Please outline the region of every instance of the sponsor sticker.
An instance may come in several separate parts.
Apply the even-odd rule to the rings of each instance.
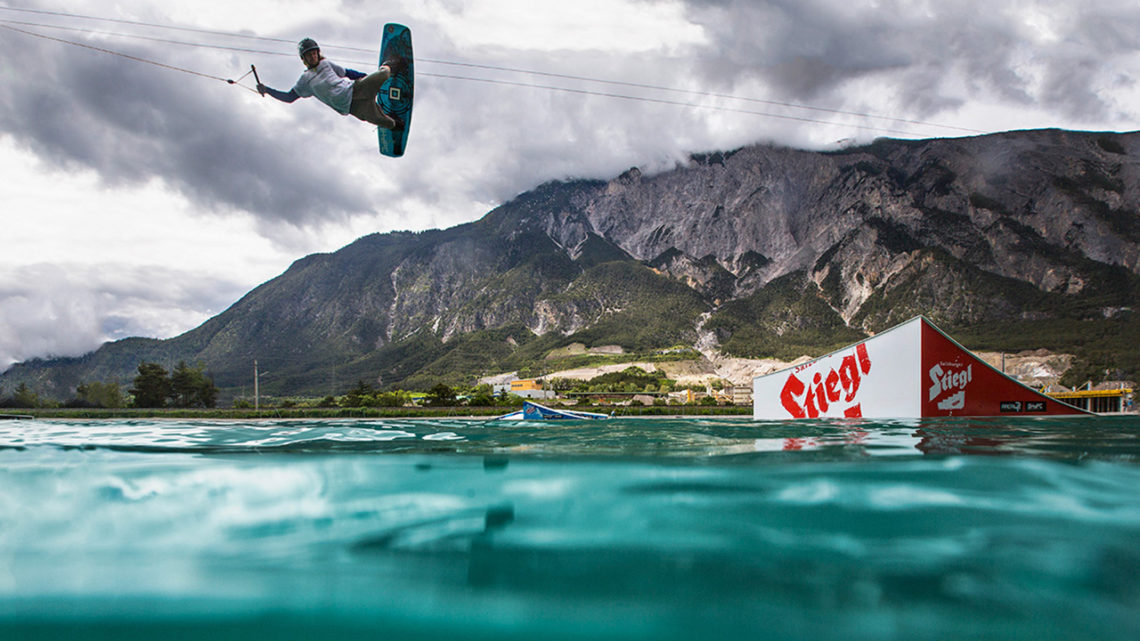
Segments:
[[[1000,404],[1000,411],[1004,413],[1036,413],[1045,412],[1047,408],[1045,401],[1002,401]]]

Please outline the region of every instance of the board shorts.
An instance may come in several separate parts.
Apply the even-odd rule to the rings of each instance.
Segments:
[[[362,120],[378,125],[382,123],[385,116],[377,103],[376,98],[383,84],[390,77],[384,72],[378,71],[354,81],[353,86],[352,98],[349,111],[350,114]]]

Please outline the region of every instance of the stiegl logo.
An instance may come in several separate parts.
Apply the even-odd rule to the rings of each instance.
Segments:
[[[929,401],[934,401],[944,394],[953,393],[949,397],[941,400],[938,404],[938,409],[946,411],[963,409],[965,405],[965,388],[972,380],[972,364],[962,369],[960,363],[937,363],[928,372],[931,385],[928,390],[929,396]]]
[[[795,418],[815,418],[828,413],[832,405],[846,404],[842,415],[846,417],[862,417],[861,404],[855,402],[862,379],[871,369],[871,360],[865,344],[861,343],[854,348],[854,353],[844,356],[838,367],[825,372],[821,369],[811,374],[811,364],[806,364],[792,371],[784,385],[780,395],[781,405]],[[798,377],[802,373],[805,377],[811,375],[810,384]]]

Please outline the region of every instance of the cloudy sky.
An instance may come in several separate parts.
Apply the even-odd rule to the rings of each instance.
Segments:
[[[83,354],[107,340],[137,335],[167,338],[191,329],[309,253],[333,251],[366,233],[448,227],[477,219],[499,203],[548,180],[572,177],[609,178],[634,165],[650,171],[669,168],[688,154],[766,141],[818,150],[884,136],[922,138],[1044,127],[1125,131],[1140,129],[1140,6],[1133,0],[592,0],[184,0],[0,0],[0,341],[0,369],[25,358]],[[381,27],[390,20],[411,26],[416,50],[417,94],[409,150],[401,160],[379,156],[373,128],[310,99],[286,105],[224,81],[241,77],[254,63],[264,83],[288,91],[302,70],[293,44],[306,35],[318,39],[327,58],[364,72],[376,68]]]

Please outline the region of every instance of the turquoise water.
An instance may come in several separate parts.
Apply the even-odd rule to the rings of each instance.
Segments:
[[[0,639],[274,639],[327,638],[499,639],[1140,639],[1140,419],[759,422],[735,419],[631,419],[566,423],[488,423],[474,420],[230,421],[0,421]]]

